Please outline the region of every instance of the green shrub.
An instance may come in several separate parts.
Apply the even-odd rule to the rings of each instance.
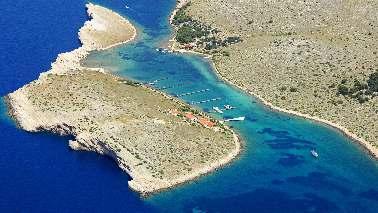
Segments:
[[[183,43],[192,43],[197,36],[196,28],[195,30],[193,27],[187,25],[183,25],[185,26],[180,27],[177,32],[176,39],[178,42]]]
[[[191,4],[189,3],[185,5],[185,6],[178,10],[173,19],[173,24],[178,25],[183,23],[188,22],[192,20],[191,17],[186,14],[186,8]]]
[[[230,44],[232,44],[237,43],[242,41],[242,39],[241,38],[236,36],[234,36],[226,38],[224,42]]]
[[[229,57],[230,55],[231,54],[227,51],[223,51],[222,53],[224,57],[225,56]]]
[[[369,79],[367,81],[368,89],[372,92],[378,92],[378,71],[377,71],[374,73],[370,74]]]
[[[185,12],[180,10],[180,11],[177,12],[173,19],[173,24],[177,25],[187,22],[191,21],[191,17],[189,17],[189,16],[185,14]]]
[[[343,96],[348,95],[349,95],[349,91],[350,92],[348,87],[346,85],[342,84],[341,83],[338,87],[338,94],[345,95]]]
[[[369,98],[367,96],[363,95],[359,95],[358,94],[357,99],[359,102],[359,103],[363,103],[369,100]]]
[[[368,85],[366,83],[362,82],[358,81],[360,80],[355,79],[354,81],[354,85],[352,89],[350,89],[350,93],[354,93],[359,91],[364,90],[368,88]]]

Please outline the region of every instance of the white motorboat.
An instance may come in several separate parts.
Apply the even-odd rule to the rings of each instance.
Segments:
[[[244,121],[245,119],[245,117],[243,116],[234,118],[228,119],[224,120],[226,121]]]
[[[311,152],[312,156],[315,156],[313,157],[317,158],[319,157],[318,153],[314,150],[309,151]]]
[[[218,107],[213,107],[213,110],[219,113],[223,114],[223,111]]]

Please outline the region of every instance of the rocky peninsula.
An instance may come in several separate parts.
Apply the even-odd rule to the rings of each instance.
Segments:
[[[101,69],[92,69],[80,66],[80,60],[88,55],[89,51],[105,49],[130,41],[136,37],[136,29],[124,18],[108,9],[92,4],[87,4],[88,13],[91,18],[80,30],[79,35],[82,47],[67,53],[60,54],[49,71],[42,73],[38,79],[11,93],[5,97],[9,107],[9,112],[21,128],[31,132],[48,131],[63,135],[72,135],[76,139],[69,141],[69,146],[75,150],[82,150],[93,151],[109,156],[115,160],[121,169],[125,170],[133,178],[129,183],[130,188],[144,195],[174,186],[209,172],[229,162],[237,156],[240,151],[240,144],[237,136],[227,127],[174,98],[132,81],[114,76]]]
[[[217,72],[223,79],[261,99],[267,105],[275,109],[325,123],[337,128],[363,145],[373,156],[378,157],[378,52],[378,19],[377,15],[378,1],[298,1],[294,3],[290,1],[256,1],[190,0],[182,0],[170,21],[177,27],[180,41],[175,43],[172,47],[203,53],[211,56]],[[222,41],[228,41],[233,37],[231,45]],[[186,28],[192,28],[186,32]]]

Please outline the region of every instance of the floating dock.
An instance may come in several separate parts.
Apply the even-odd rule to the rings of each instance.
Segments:
[[[199,101],[192,101],[191,104],[198,104],[211,102],[220,100],[223,98],[217,97],[219,98],[215,98]]]
[[[168,86],[156,87],[156,89],[164,90],[167,89],[182,87],[188,86],[189,85],[193,83],[190,82],[185,83],[173,84]]]
[[[180,97],[192,95],[200,93],[204,93],[205,92],[210,91],[210,89],[204,89],[200,90],[189,92],[176,95],[178,97]]]

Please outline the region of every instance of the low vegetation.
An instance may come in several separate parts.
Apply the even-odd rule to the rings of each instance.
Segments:
[[[178,10],[173,18],[172,24],[173,23],[174,25],[178,25],[192,21],[192,18],[185,13],[187,12],[185,12],[188,7],[189,5],[190,7],[190,3],[189,3],[185,5],[180,9]]]
[[[188,15],[186,11],[190,3],[183,7],[178,10],[173,19],[172,23],[177,27],[176,40],[182,45],[184,45],[184,48],[188,48],[190,49],[194,48],[201,51],[209,51],[217,49],[221,47],[226,47],[232,44],[235,44],[243,40],[238,36],[232,36],[223,38],[219,35],[220,31],[217,29],[193,19]]]
[[[273,1],[236,1],[214,0],[191,0],[191,5],[184,10],[193,20],[197,20],[220,31],[217,36],[229,37],[236,35],[241,38],[242,42],[217,49],[209,50],[219,73],[230,81],[251,91],[278,107],[299,112],[327,120],[340,125],[374,145],[378,144],[378,105],[377,90],[378,20],[376,16],[378,1],[298,1],[295,5],[291,0]],[[217,42],[220,37],[212,41],[217,45],[209,44],[208,49],[218,46]],[[342,79],[348,79],[342,83]]]
[[[346,96],[348,97],[355,98],[359,103],[363,103],[368,101],[372,98],[378,96],[378,71],[375,72],[369,75],[369,78],[365,81],[361,81],[357,79],[354,80],[353,83],[349,83],[347,79],[343,79],[339,85],[338,84],[338,89],[337,93],[340,95]]]
[[[231,131],[220,125],[217,129],[207,128],[197,123],[191,122],[184,116],[174,116],[168,112],[173,109],[179,109],[185,112],[192,112],[195,116],[212,120],[191,107],[175,99],[171,99],[138,83],[98,72],[82,70],[74,73],[56,75],[52,74],[46,75],[43,80],[39,80],[27,85],[21,90],[16,91],[12,96],[23,96],[29,101],[21,103],[28,111],[23,113],[29,120],[34,121],[39,130],[59,126],[70,126],[75,135],[82,135],[76,139],[83,147],[88,146],[88,150],[96,150],[91,144],[87,145],[85,141],[99,141],[110,153],[114,153],[119,165],[126,165],[136,176],[146,178],[148,187],[150,183],[170,181],[205,167],[210,163],[214,163],[236,149],[236,145]],[[104,149],[98,148],[100,152]]]
[[[208,36],[211,32],[210,30],[205,27],[200,25],[195,22],[190,23],[192,24],[184,24],[179,28],[177,32],[176,39],[177,41],[183,44],[194,42],[197,38],[200,38]]]

